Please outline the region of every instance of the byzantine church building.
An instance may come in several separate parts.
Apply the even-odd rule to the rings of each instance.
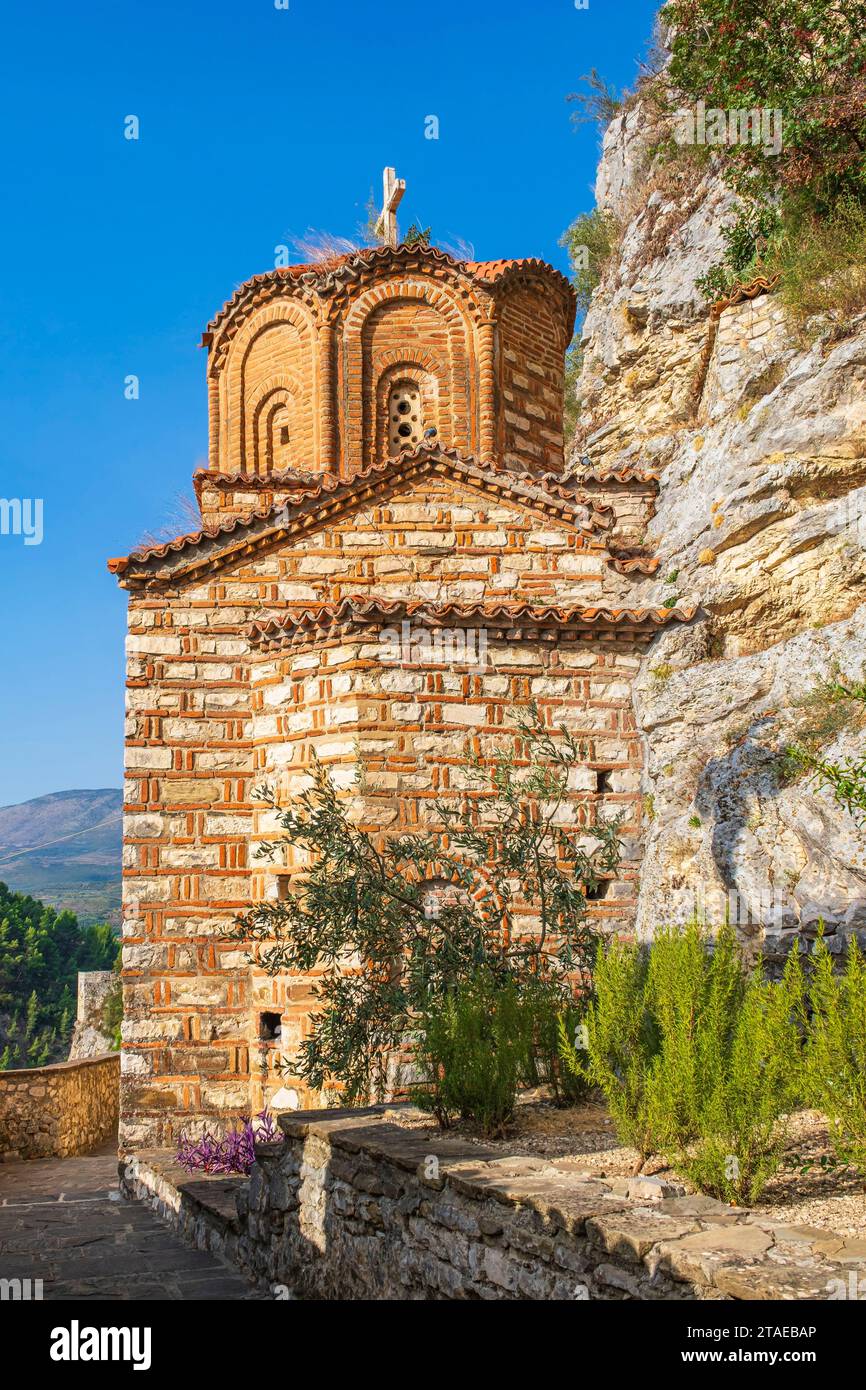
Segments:
[[[323,1100],[275,1064],[295,1055],[313,1004],[310,978],[265,975],[227,934],[251,903],[284,897],[297,868],[288,849],[270,862],[255,851],[278,832],[273,812],[254,796],[266,784],[284,806],[305,786],[314,755],[327,767],[358,823],[378,837],[430,827],[433,801],[459,797],[467,747],[488,758],[507,740],[514,708],[535,701],[546,723],[570,728],[586,751],[562,814],[577,833],[601,816],[622,815],[623,864],[590,903],[592,916],[610,930],[627,930],[633,916],[640,860],[642,748],[632,711],[631,684],[643,651],[662,625],[690,614],[636,606],[634,589],[656,564],[642,543],[659,480],[648,470],[566,472],[563,433],[564,358],[574,328],[575,302],[568,280],[538,259],[463,262],[424,245],[389,245],[266,272],[243,284],[208,326],[209,462],[193,477],[202,517],[199,530],[108,562],[128,597],[121,1138],[128,1147],[159,1145],[270,1103],[316,1105]]]

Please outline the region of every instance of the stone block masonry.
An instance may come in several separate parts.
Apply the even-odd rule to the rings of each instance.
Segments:
[[[250,903],[278,897],[286,867],[256,857],[277,828],[254,795],[267,782],[285,806],[305,783],[314,754],[330,768],[372,834],[432,828],[435,801],[459,796],[467,742],[490,761],[510,725],[512,707],[534,700],[549,725],[565,724],[581,743],[587,762],[563,812],[571,829],[590,831],[597,817],[621,814],[628,844],[618,881],[591,911],[606,927],[625,926],[633,910],[641,820],[641,750],[632,715],[630,688],[641,650],[668,615],[605,611],[597,606],[607,554],[602,537],[607,504],[582,504],[551,494],[543,510],[520,483],[473,484],[458,461],[432,453],[397,465],[380,504],[351,505],[324,525],[315,507],[296,542],[279,540],[206,578],[177,571],[198,557],[196,544],[154,559],[171,583],[136,582],[129,613],[124,873],[124,1052],[122,1100],[124,1139],[143,1146],[171,1144],[179,1132],[258,1110],[283,1082],[299,1087],[299,1077],[274,1074],[275,1048],[262,1043],[261,1013],[278,1012],[286,1061],[295,1056],[310,1010],[310,979],[264,976],[226,934]],[[415,637],[444,628],[485,635],[485,659],[389,650],[386,632],[402,633],[404,620]],[[352,786],[360,757],[367,775],[364,794]],[[320,1097],[303,1091],[302,1104],[316,1105]]]
[[[119,1053],[104,1053],[98,1056],[37,1068],[0,1072],[0,1159],[66,1157],[84,1154],[117,1136],[120,1060]]]
[[[286,1144],[260,1146],[249,1184],[235,1178],[190,1180],[164,1152],[146,1153],[120,1165],[124,1192],[147,1201],[195,1246],[219,1253],[240,1266],[257,1284],[319,1299],[399,1300],[838,1300],[861,1296],[866,1289],[866,1242],[756,1216],[655,1178],[601,1178],[580,1169],[579,1160],[503,1154],[477,1144],[422,1133],[388,1121],[395,1107],[379,1106],[363,1110],[305,1112],[279,1117]]]

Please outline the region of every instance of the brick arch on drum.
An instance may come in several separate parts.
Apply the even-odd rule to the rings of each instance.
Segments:
[[[218,465],[226,471],[255,472],[257,460],[257,430],[261,401],[272,390],[282,389],[292,394],[296,450],[300,457],[315,458],[319,441],[318,400],[318,371],[315,322],[309,309],[295,301],[283,299],[266,305],[255,312],[234,337],[218,369]]]
[[[343,469],[347,473],[376,462],[377,436],[378,383],[384,366],[399,361],[420,365],[419,357],[428,359],[426,369],[436,371],[439,397],[439,426],[442,445],[471,453],[476,441],[476,404],[474,326],[466,308],[448,287],[418,278],[404,280],[381,283],[364,291],[347,308],[343,322],[340,405]]]
[[[259,385],[255,399],[248,402],[246,412],[253,452],[251,456],[247,454],[246,471],[262,477],[275,470],[294,469],[310,469],[310,459],[305,456],[298,430],[298,407],[303,398],[303,382],[294,374],[283,371],[266,380]],[[288,447],[275,445],[274,430],[277,425],[276,416],[281,413],[285,416],[278,424],[285,424],[289,431]]]

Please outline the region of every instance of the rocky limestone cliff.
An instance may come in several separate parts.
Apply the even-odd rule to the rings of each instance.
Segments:
[[[857,706],[830,706],[813,690],[833,668],[855,680],[866,670],[866,315],[840,340],[797,341],[773,292],[742,299],[713,316],[694,282],[722,252],[721,230],[734,202],[713,167],[659,168],[647,152],[657,136],[652,115],[639,101],[607,128],[596,188],[597,205],[617,218],[622,236],[590,305],[583,329],[583,367],[577,390],[582,410],[573,463],[578,476],[587,455],[593,467],[651,466],[661,474],[657,507],[645,539],[660,561],[655,574],[622,581],[629,602],[698,604],[700,614],[688,628],[664,632],[645,658],[635,694],[637,720],[646,740],[646,849],[638,921],[641,932],[701,909],[714,921],[727,909],[755,942],[763,935],[771,952],[824,918],[837,943],[851,927],[866,928],[866,835],[824,789],[781,775],[779,755],[786,745],[821,730],[823,753],[834,759],[863,753],[864,736]]]

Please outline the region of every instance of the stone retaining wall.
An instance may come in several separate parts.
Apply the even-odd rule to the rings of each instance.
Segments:
[[[286,1144],[260,1146],[249,1184],[235,1179],[189,1179],[157,1154],[143,1154],[121,1166],[125,1193],[150,1201],[192,1244],[226,1255],[260,1284],[314,1298],[398,1299],[674,1300],[850,1298],[852,1287],[866,1294],[866,1241],[847,1240],[820,1229],[774,1222],[652,1178],[601,1179],[579,1168],[579,1160],[513,1156],[458,1140],[440,1139],[388,1122],[388,1106],[362,1111],[319,1111],[280,1116]]]
[[[120,1064],[120,1053],[105,1053],[98,1056],[37,1068],[0,1072],[0,1159],[66,1157],[85,1153],[117,1135]]]

